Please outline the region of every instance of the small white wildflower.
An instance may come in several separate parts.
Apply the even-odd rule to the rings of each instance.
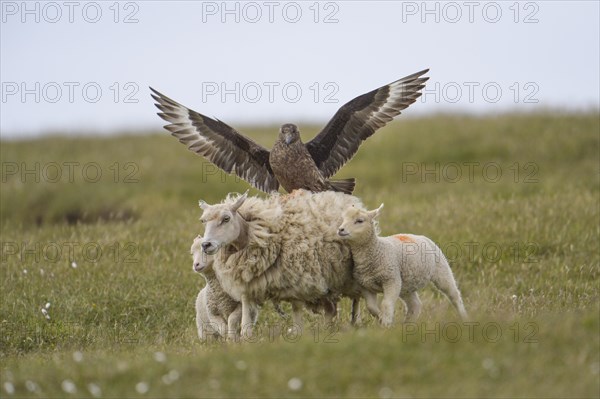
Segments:
[[[75,394],[77,391],[76,387],[74,383],[74,382],[69,379],[67,379],[62,381],[61,386],[62,390],[67,393],[71,394]]]
[[[123,372],[128,370],[129,368],[129,364],[125,361],[119,361],[117,364],[117,369],[119,372]]]
[[[288,388],[293,391],[297,391],[301,389],[303,385],[303,383],[301,379],[296,377],[292,377],[288,382]]]
[[[77,266],[77,263],[74,261],[71,262],[71,266],[73,269],[77,268],[78,264]]]
[[[27,269],[23,269],[23,274],[27,274],[28,273]]]
[[[169,385],[174,382],[178,380],[180,375],[178,371],[173,369],[174,370],[170,370],[169,373],[166,374],[162,376],[162,380],[164,384]]]
[[[485,358],[482,362],[482,366],[488,373],[492,378],[497,378],[499,374],[499,370],[495,363],[493,359],[489,358]]]
[[[87,386],[88,390],[92,396],[97,398],[102,396],[102,392],[101,388],[97,385],[93,383],[89,383]]]
[[[236,361],[235,366],[238,370],[245,370],[247,369],[247,365],[245,361],[241,360],[237,360],[239,361]]]
[[[44,309],[49,309],[51,305],[51,303],[49,302],[47,302],[44,307],[46,308]]]
[[[167,358],[164,352],[154,352],[153,356],[155,361],[160,363],[164,363],[167,359]]]
[[[45,273],[44,269],[41,268],[40,271],[40,273],[43,277]]]
[[[384,399],[388,399],[392,397],[393,397],[393,391],[388,387],[383,386],[378,392],[378,394],[379,398]]]
[[[511,298],[512,298],[513,301],[516,301],[518,297],[516,296],[518,295],[513,294]]]
[[[493,359],[489,358],[485,358],[482,362],[482,367],[487,370],[494,368],[494,364],[495,366]]]
[[[41,311],[44,316],[47,320],[50,320],[50,315],[49,315],[47,310],[44,308],[42,308]]]
[[[13,395],[15,391],[14,385],[10,382],[6,381],[8,382],[4,382],[3,387],[6,393],[10,395]]]
[[[148,392],[149,388],[149,387],[148,383],[141,381],[143,382],[138,382],[135,387],[137,393],[141,394],[145,394]]]
[[[76,352],[73,352],[72,357],[75,362],[79,363],[83,361],[83,356],[82,352],[78,351],[74,351]]]
[[[26,389],[30,392],[35,392],[39,390],[38,386],[34,381],[28,380],[25,383],[25,385]]]

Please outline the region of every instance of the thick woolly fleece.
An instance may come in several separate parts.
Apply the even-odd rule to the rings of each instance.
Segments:
[[[431,240],[425,236],[409,234],[398,234],[387,237],[378,237],[377,221],[362,210],[354,209],[348,211],[340,229],[350,233],[347,239],[350,244],[355,265],[353,277],[361,287],[371,313],[379,317],[383,325],[390,325],[393,321],[394,305],[399,295],[407,305],[407,319],[417,318],[422,308],[417,292],[431,282],[450,299],[462,318],[466,318],[467,314],[453,275],[447,260],[439,247]],[[358,219],[365,220],[365,228],[356,228],[353,224]],[[376,293],[384,293],[380,311],[376,299]]]
[[[311,193],[301,189],[289,195],[274,194],[264,199],[256,197],[247,198],[238,210],[238,214],[247,222],[247,245],[237,252],[229,253],[225,247],[215,255],[214,270],[224,290],[235,300],[241,300],[242,295],[259,304],[269,299],[316,304],[320,299],[344,295],[356,297],[359,293],[352,277],[353,262],[348,244],[337,235],[337,227],[341,221],[342,210],[352,205],[363,207],[358,198],[349,195],[333,192]],[[211,212],[219,212],[221,206],[230,207],[240,196],[229,196],[226,200],[205,210],[202,219],[211,219]]]

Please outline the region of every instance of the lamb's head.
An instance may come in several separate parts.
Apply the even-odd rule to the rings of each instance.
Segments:
[[[338,230],[338,234],[340,237],[354,241],[360,241],[369,237],[373,234],[378,234],[378,228],[377,219],[383,207],[382,203],[379,208],[369,211],[352,206],[346,209],[343,213],[343,220]]]
[[[200,207],[204,210],[200,220],[205,226],[205,234],[204,239],[201,245],[202,249],[206,254],[213,255],[221,248],[231,244],[238,244],[242,241],[247,240],[245,227],[246,223],[239,213],[237,212],[247,198],[247,192],[236,198],[234,202],[213,205],[209,205],[203,201],[200,201]]]
[[[214,257],[203,252],[202,248],[203,238],[202,236],[198,235],[194,240],[191,247],[191,253],[193,260],[193,271],[200,273],[206,273],[212,271],[212,266],[214,259]]]

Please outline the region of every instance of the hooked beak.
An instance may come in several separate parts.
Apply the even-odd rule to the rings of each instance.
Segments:
[[[292,141],[292,137],[291,133],[285,133],[284,136],[284,140],[287,145],[289,145]]]

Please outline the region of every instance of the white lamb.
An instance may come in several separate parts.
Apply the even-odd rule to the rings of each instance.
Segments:
[[[417,292],[431,281],[441,291],[449,298],[462,318],[466,319],[467,315],[462,299],[448,262],[439,247],[427,237],[409,234],[399,234],[387,237],[377,237],[379,233],[377,219],[384,204],[377,209],[370,211],[350,206],[344,212],[343,221],[338,230],[338,235],[344,238],[350,244],[354,261],[354,278],[360,286],[369,311],[380,320],[382,325],[389,326],[393,323],[395,303],[399,296],[406,304],[406,316],[409,320],[417,318],[421,309],[421,302]],[[377,293],[383,293],[383,298],[380,311],[377,301]]]
[[[191,252],[193,259],[193,270],[201,274],[206,279],[206,284],[199,293],[196,300],[196,322],[199,339],[203,341],[213,338],[226,337],[226,334],[235,339],[239,330],[240,326],[242,311],[240,302],[233,299],[223,290],[215,275],[213,267],[214,257],[203,252],[201,247],[203,239],[202,236],[196,236],[191,247]],[[252,309],[252,323],[256,323],[257,313],[256,309]]]
[[[295,322],[300,328],[302,321],[301,312],[304,304],[314,305],[343,295],[355,298],[360,295],[352,277],[352,260],[349,247],[336,233],[335,227],[341,222],[342,210],[351,205],[361,205],[357,198],[342,193],[326,192],[314,194],[303,190],[296,190],[292,195],[274,194],[265,199],[243,196],[230,196],[221,204],[211,205],[201,202],[200,206],[204,210],[201,219],[206,226],[203,251],[208,254],[216,254],[214,269],[223,288],[231,297],[242,302],[242,317],[243,335],[251,336],[250,308],[267,300],[292,302]]]

